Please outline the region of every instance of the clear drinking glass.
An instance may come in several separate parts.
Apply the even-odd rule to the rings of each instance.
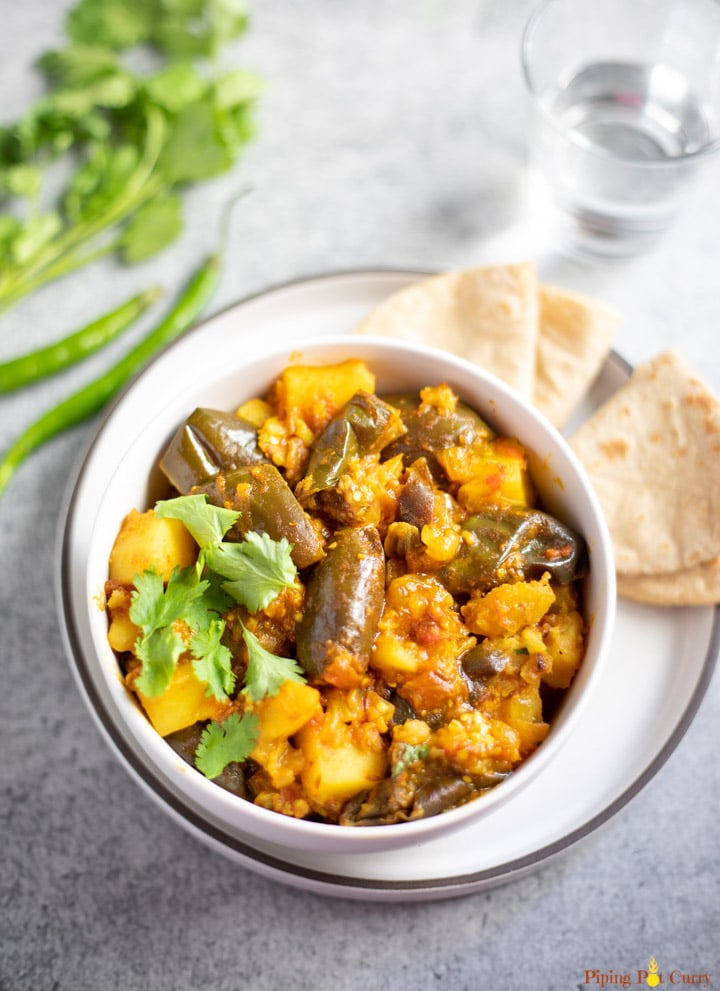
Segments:
[[[720,149],[720,2],[716,0],[543,0],[529,19],[522,41],[522,65],[529,97],[528,163],[532,197],[549,238],[579,252],[600,255],[628,255],[642,250],[659,236],[673,220],[702,164]]]

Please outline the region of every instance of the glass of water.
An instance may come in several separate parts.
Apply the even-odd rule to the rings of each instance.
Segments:
[[[619,256],[637,253],[653,242],[672,222],[702,164],[720,149],[720,0],[543,0],[529,19],[522,41],[522,64],[529,96],[528,163],[532,197],[545,233],[553,241],[583,254]]]

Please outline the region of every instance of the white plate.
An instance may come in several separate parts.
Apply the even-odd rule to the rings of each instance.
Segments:
[[[370,900],[426,900],[465,894],[502,883],[543,865],[585,837],[613,816],[657,773],[690,724],[709,682],[720,644],[720,609],[706,608],[661,609],[620,601],[611,655],[596,686],[596,698],[563,750],[512,803],[487,819],[436,840],[410,850],[360,855],[322,855],[299,851],[294,854],[229,831],[179,800],[172,790],[152,782],[152,793],[186,829],[244,866],[273,879],[320,893]],[[373,271],[322,276],[278,287],[243,301],[202,323],[170,348],[182,348],[191,362],[216,361],[228,336],[245,335],[248,355],[274,345],[291,346],[294,339],[349,332],[362,316],[392,292],[418,279],[424,272]],[[630,367],[617,355],[612,353],[579,415],[581,420],[628,378]],[[96,711],[102,704],[69,635],[69,651],[79,683]],[[142,768],[121,737],[114,738],[110,740],[144,785]],[[61,588],[71,565],[67,543],[61,554]],[[153,375],[163,372],[162,354],[153,363]]]

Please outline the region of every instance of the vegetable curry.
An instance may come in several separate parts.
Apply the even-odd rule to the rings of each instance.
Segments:
[[[265,396],[249,399],[235,413],[197,408],[180,427],[160,459],[170,496],[145,512],[132,510],[122,523],[111,553],[106,593],[110,644],[117,653],[127,685],[158,732],[180,755],[217,784],[254,803],[286,815],[344,825],[383,825],[434,815],[480,796],[505,778],[543,742],[557,706],[583,658],[586,632],[581,610],[580,581],[588,568],[584,539],[541,508],[528,467],[527,453],[518,439],[500,435],[445,384],[429,385],[416,394],[377,395],[374,373],[363,361],[352,359],[336,365],[286,367]]]

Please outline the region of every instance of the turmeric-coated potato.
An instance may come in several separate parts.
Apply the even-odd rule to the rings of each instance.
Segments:
[[[165,736],[204,720],[219,719],[228,711],[229,703],[220,701],[206,694],[208,685],[196,678],[191,661],[181,660],[177,665],[169,685],[161,695],[154,697],[148,697],[135,688],[136,693],[152,724],[161,736]]]
[[[487,637],[496,637],[519,632],[523,627],[537,624],[551,607],[555,599],[555,594],[550,585],[549,575],[545,574],[541,580],[537,581],[506,583],[495,587],[484,594],[477,592],[473,593],[468,603],[462,607],[461,613],[469,629],[474,633]]]
[[[197,545],[184,525],[178,519],[157,517],[152,509],[142,513],[132,509],[123,521],[112,548],[109,563],[109,578],[125,585],[132,585],[136,576],[152,568],[167,581],[174,567],[185,567],[195,562],[197,554]]]
[[[300,417],[315,434],[324,427],[341,408],[359,391],[373,393],[375,388],[375,377],[364,362],[358,359],[349,359],[341,363],[319,366],[293,365],[287,367],[280,376],[275,387],[275,392],[280,418]]]

